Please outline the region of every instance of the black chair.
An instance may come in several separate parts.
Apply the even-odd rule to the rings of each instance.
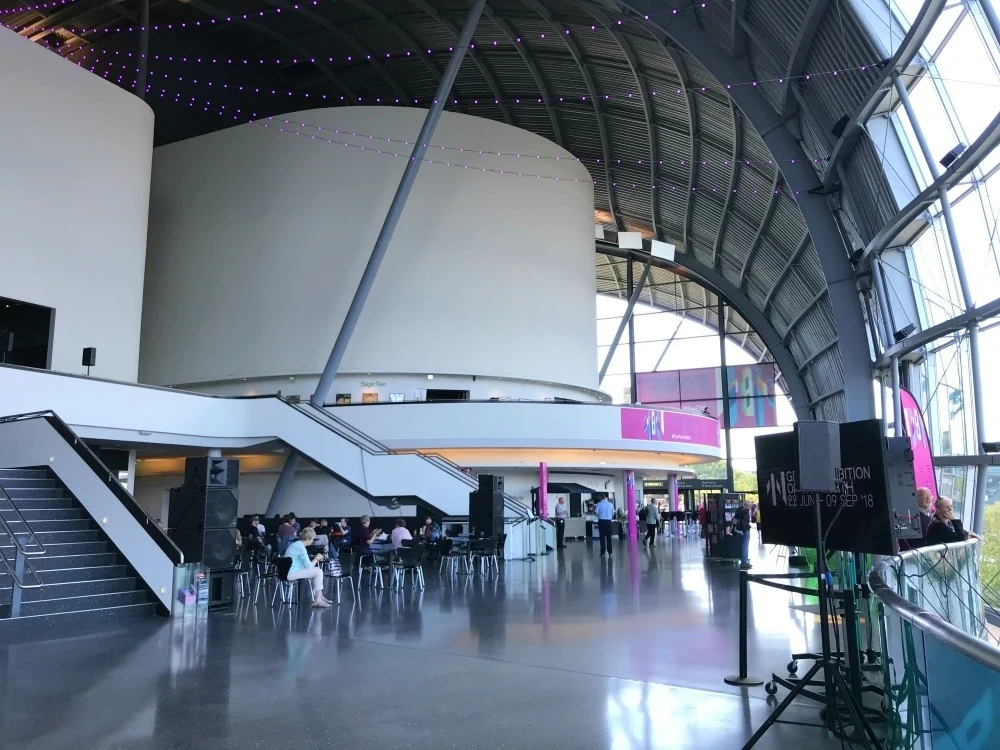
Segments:
[[[416,547],[404,548],[396,549],[393,554],[391,562],[392,575],[390,587],[395,588],[398,580],[400,589],[405,585],[406,573],[410,571],[413,584],[419,583],[421,589],[425,587],[423,572],[420,564],[423,550]]]
[[[439,573],[443,572],[445,565],[449,565],[449,573],[453,575],[457,574],[458,563],[465,556],[453,551],[454,543],[453,539],[447,538],[442,540],[436,544],[436,546],[440,560],[439,569]]]
[[[468,552],[468,558],[467,563],[469,567],[469,572],[474,574],[476,560],[478,559],[480,563],[480,571],[484,576],[486,572],[486,565],[488,564],[492,567],[496,560],[495,543],[491,538],[485,537],[483,538],[470,540]]]
[[[400,546],[403,548],[412,548],[416,546],[416,540],[412,539],[405,539],[400,541]]]
[[[296,603],[298,598],[296,595],[297,591],[297,586],[295,586],[296,581],[289,581],[287,577],[290,571],[293,562],[291,558],[282,556],[277,558],[275,565],[276,571],[276,579],[277,585],[273,594],[271,604],[273,606],[277,595],[280,591],[282,604],[289,603]],[[312,591],[310,586],[310,597]]]
[[[379,564],[375,553],[369,551],[364,553],[359,553],[359,568],[358,589],[360,590],[363,576],[366,571],[370,573],[370,584],[375,585],[379,588],[384,588],[381,565]]]
[[[336,583],[338,606],[341,602],[341,584],[346,580],[350,582],[350,589],[355,600],[357,599],[357,594],[355,590],[353,576],[353,571],[355,563],[355,556],[353,552],[349,550],[344,550],[340,552],[338,559],[340,568],[339,575],[328,565],[325,577],[332,580]]]

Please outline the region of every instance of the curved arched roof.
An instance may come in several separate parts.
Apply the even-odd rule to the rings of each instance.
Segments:
[[[727,0],[723,2],[572,2],[568,0],[489,0],[454,87],[449,108],[531,130],[565,147],[587,165],[595,182],[595,223],[676,244],[678,264],[697,270],[696,277],[734,290],[754,311],[740,310],[771,330],[762,338],[785,350],[795,378],[816,416],[837,419],[870,415],[870,354],[847,250],[865,244],[897,209],[873,147],[865,134],[849,125],[846,138],[831,135],[840,117],[855,114],[881,79],[880,55],[846,0]],[[221,128],[240,120],[339,102],[411,105],[431,99],[470,6],[460,0],[194,0],[153,2],[149,81],[159,144]],[[5,24],[128,87],[134,56],[139,0],[87,2],[2,17]],[[624,279],[599,275],[599,292],[622,295]],[[670,310],[679,298],[654,290],[654,302]],[[0,7],[17,7],[23,0],[2,0]]]

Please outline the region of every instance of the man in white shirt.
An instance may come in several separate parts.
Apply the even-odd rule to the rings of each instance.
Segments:
[[[402,542],[405,540],[412,540],[412,536],[410,532],[405,526],[405,520],[401,518],[396,520],[396,525],[391,534],[391,540],[393,549],[398,549],[402,547]]]
[[[554,510],[554,515],[556,527],[557,541],[557,548],[561,549],[566,547],[564,542],[566,518],[568,517],[568,509],[564,499],[560,496]]]

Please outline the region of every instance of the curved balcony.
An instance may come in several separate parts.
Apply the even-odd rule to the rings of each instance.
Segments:
[[[961,543],[926,547],[876,562],[868,581],[883,607],[883,677],[887,695],[883,705],[889,722],[885,748],[920,748],[924,750],[951,748],[1000,748],[1000,643],[998,631],[991,625],[992,597],[981,588],[979,569],[980,546],[977,539]]]

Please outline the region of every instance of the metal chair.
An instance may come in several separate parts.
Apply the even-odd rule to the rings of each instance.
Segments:
[[[364,573],[368,571],[370,575],[370,584],[380,588],[384,588],[381,566],[379,565],[375,554],[371,552],[363,553],[359,556],[359,566],[358,587],[359,591],[362,583]]]
[[[411,583],[418,584],[422,590],[425,586],[423,572],[420,564],[423,550],[415,547],[397,549],[393,555],[391,563],[392,576],[390,584],[390,588],[395,588],[398,580],[400,589],[405,585],[407,571],[411,572]]]
[[[328,572],[325,573],[325,577],[336,582],[337,604],[341,604],[341,586],[344,580],[350,581],[349,589],[351,590],[353,599],[357,600],[357,594],[354,587],[353,572],[355,561],[355,556],[352,550],[342,550],[339,555],[340,572],[337,574],[328,568]]]
[[[454,539],[447,538],[440,541],[437,546],[440,559],[439,569],[439,573],[443,572],[444,566],[448,564],[450,576],[458,574],[458,564],[460,560],[464,558],[464,555],[453,552]]]
[[[494,539],[488,538],[482,538],[480,539],[470,540],[469,547],[468,558],[469,572],[474,574],[476,560],[478,559],[480,563],[480,573],[485,576],[487,564],[492,569],[493,565],[497,562]],[[497,563],[497,571],[499,567]]]
[[[280,591],[282,604],[289,603],[287,604],[297,603],[299,598],[297,594],[298,590],[297,581],[289,581],[287,577],[290,571],[292,563],[292,558],[283,556],[277,558],[275,565],[276,569],[276,579],[277,585],[274,593],[272,597],[271,605],[274,606],[275,599]],[[310,602],[312,599],[312,586],[309,587],[310,597]]]

